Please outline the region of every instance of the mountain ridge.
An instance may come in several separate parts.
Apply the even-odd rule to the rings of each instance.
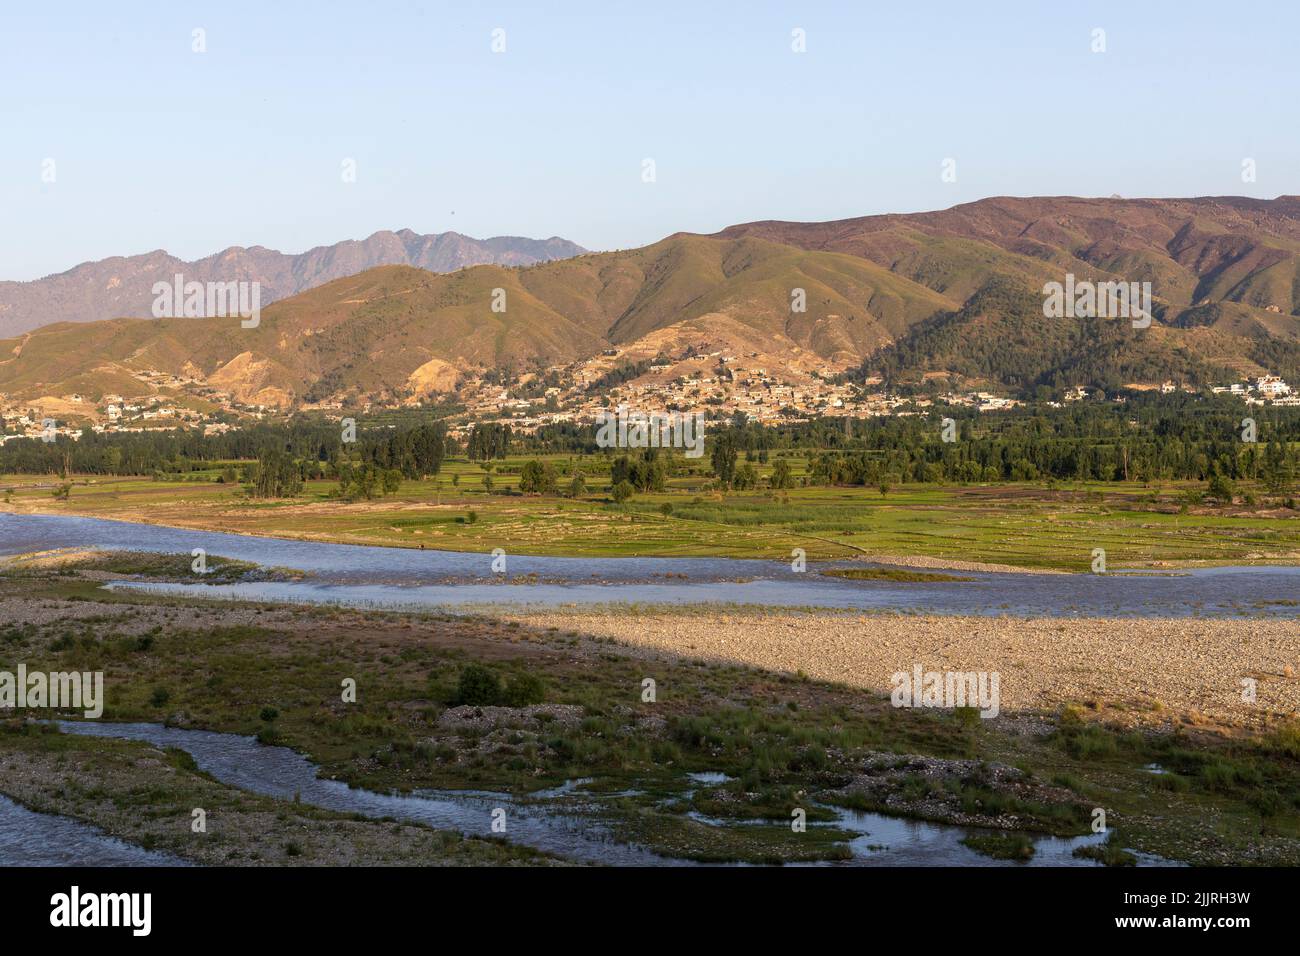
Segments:
[[[735,225],[711,235],[679,233],[644,247],[554,259],[522,267],[484,263],[442,275],[398,263],[358,271],[266,306],[254,331],[228,319],[175,319],[51,325],[0,342],[0,390],[13,397],[118,394],[152,370],[222,389],[243,402],[284,407],[340,400],[409,401],[495,370],[534,371],[575,367],[612,354],[625,362],[646,362],[660,355],[696,356],[680,370],[699,369],[699,354],[744,354],[752,365],[794,375],[883,374],[893,385],[947,380],[950,387],[994,388],[1023,393],[1087,383],[1108,391],[1131,381],[1196,383],[1271,372],[1300,377],[1300,196],[1270,200],[1225,197],[1173,200],[996,197],[929,213],[884,215],[820,223],[760,222]],[[1108,319],[1061,327],[1043,316],[1041,288],[1071,272],[1081,281],[1151,281],[1154,323],[1143,332]],[[383,234],[382,244],[430,251],[438,242],[405,231]],[[353,265],[355,249],[339,248],[337,269]]]
[[[259,281],[263,305],[306,291],[323,283],[381,265],[405,264],[435,272],[449,272],[469,266],[489,263],[520,266],[582,254],[587,250],[558,236],[536,239],[514,236],[498,236],[480,240],[455,232],[421,234],[405,229],[376,231],[366,238],[316,246],[301,253],[284,253],[260,245],[228,247],[195,260],[183,260],[159,249],[132,256],[117,256],[81,263],[67,270],[25,282],[0,281],[0,337],[8,337],[58,322],[151,316],[154,281],[170,282],[178,272],[189,281]]]

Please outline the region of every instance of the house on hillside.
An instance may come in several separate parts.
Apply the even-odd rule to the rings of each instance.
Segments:
[[[1272,399],[1280,398],[1290,394],[1291,388],[1280,376],[1272,375],[1265,375],[1257,378],[1255,388],[1262,397]]]

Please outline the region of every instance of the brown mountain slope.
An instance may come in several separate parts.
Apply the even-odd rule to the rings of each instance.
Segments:
[[[219,387],[246,401],[283,405],[353,394],[397,398],[454,387],[458,373],[489,368],[555,366],[590,358],[614,344],[641,358],[690,344],[760,353],[768,366],[844,370],[872,360],[896,382],[938,371],[962,380],[1027,391],[1070,384],[1217,380],[1228,374],[1270,371],[1300,377],[1300,271],[1300,199],[1215,199],[1168,200],[992,199],[939,212],[808,224],[763,222],[732,227],[715,236],[679,234],[644,248],[572,257],[517,269],[488,264],[442,275],[398,265],[367,270],[265,307],[257,329],[241,329],[238,319],[166,319],[53,325],[0,343],[0,390],[13,396],[124,393],[123,382],[153,369]],[[1043,320],[1041,287],[1071,272],[1081,279],[1153,282],[1156,324],[1147,330]],[[497,289],[507,308],[493,311]]]
[[[732,338],[762,340],[778,352],[799,347],[840,368],[856,363],[921,320],[956,307],[958,303],[857,257],[801,250],[756,239],[728,241],[696,237],[676,237],[641,249],[583,256],[520,269],[483,265],[443,276],[403,266],[378,267],[265,307],[257,328],[243,329],[238,318],[118,319],[85,324],[59,323],[0,343],[0,390],[16,396],[62,395],[73,380],[87,397],[123,392],[122,378],[156,371],[189,378],[228,391],[244,401],[276,405],[322,400],[347,392],[399,396],[454,384],[455,370],[559,365],[591,357],[613,343],[630,343],[654,333],[662,346],[703,326],[729,326]],[[807,309],[792,311],[791,291],[802,289]]]
[[[939,291],[963,299],[979,287],[988,271],[1058,279],[1067,270],[1082,278],[1152,281],[1154,294],[1176,305],[1189,306],[1207,299],[1234,301],[1262,308],[1272,306],[1287,314],[1300,314],[1300,282],[1296,281],[1300,242],[1300,197],[1284,196],[1270,201],[1228,196],[1188,199],[1093,199],[1070,197],[995,197],[934,212],[873,216],[824,223],[758,222],[732,226],[715,235],[720,238],[758,237],[807,249],[841,252],[866,258]]]
[[[449,272],[477,264],[525,265],[577,255],[585,250],[573,243],[556,237],[544,240],[505,236],[479,240],[452,232],[424,235],[405,230],[377,232],[363,241],[350,240],[292,255],[260,247],[233,247],[191,263],[159,251],[137,256],[112,258],[82,264],[66,272],[29,282],[0,281],[0,336],[10,336],[59,321],[81,322],[123,316],[150,317],[155,281],[171,281],[178,272],[193,281],[259,281],[263,305],[378,265],[405,264],[435,272]]]

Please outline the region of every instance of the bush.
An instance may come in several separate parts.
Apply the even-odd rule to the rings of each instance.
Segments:
[[[542,703],[545,698],[545,684],[540,678],[533,674],[525,673],[511,678],[502,696],[503,701],[507,706],[520,707]]]
[[[454,703],[458,705],[481,706],[500,706],[521,707],[542,703],[545,698],[546,688],[544,682],[537,676],[527,673],[514,676],[504,685],[495,671],[478,664],[468,664],[461,671]]]
[[[464,667],[460,674],[456,699],[458,705],[487,706],[498,704],[502,695],[500,680],[494,672],[478,664],[469,664]]]
[[[170,692],[166,687],[160,686],[156,686],[152,692],[150,700],[151,704],[155,707],[161,707],[167,704],[171,697]]]
[[[275,708],[267,706],[261,709],[260,714],[260,718],[264,721],[269,723],[272,722],[278,718],[278,712]]]

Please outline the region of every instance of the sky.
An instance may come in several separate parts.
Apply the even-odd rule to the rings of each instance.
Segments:
[[[590,249],[634,248],[679,231],[712,232],[734,223],[764,219],[821,220],[941,208],[993,195],[1258,196],[1300,193],[1299,3],[1268,0],[1247,4],[1183,2],[789,2],[534,2],[145,2],[6,3],[0,6],[0,279],[30,280],[86,261],[162,249],[189,260],[235,245],[260,245],[292,253],[385,229],[568,238]]]

